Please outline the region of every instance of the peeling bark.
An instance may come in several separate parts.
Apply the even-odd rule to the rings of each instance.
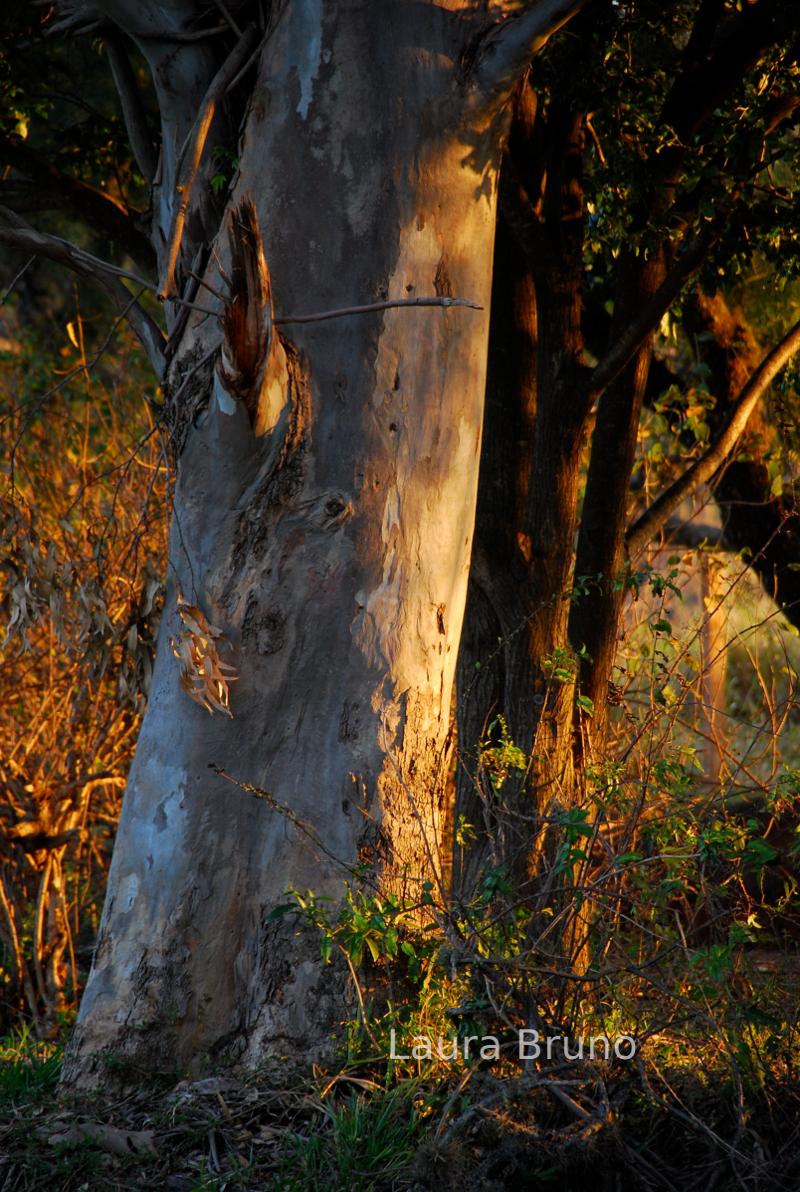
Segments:
[[[221,320],[223,343],[217,370],[219,386],[215,388],[215,396],[224,413],[233,414],[236,400],[242,402],[250,417],[251,425],[259,422],[259,409],[265,384],[265,373],[273,344],[272,322],[273,318],[271,286],[260,233],[256,209],[251,200],[245,199],[229,218],[229,248],[231,260],[229,292]],[[276,378],[279,389],[285,392],[287,381],[285,363],[281,375]],[[255,429],[257,434],[273,429],[274,423],[265,425],[262,419]],[[271,386],[267,385],[266,399],[269,404]]]

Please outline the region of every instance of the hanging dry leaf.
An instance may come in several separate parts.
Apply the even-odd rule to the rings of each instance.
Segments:
[[[183,628],[177,639],[169,639],[173,652],[180,664],[180,685],[190,698],[199,703],[211,713],[218,711],[232,717],[229,705],[229,683],[238,677],[234,667],[220,660],[216,643],[225,639],[222,631],[209,623],[200,608],[185,601],[179,593],[177,604]]]

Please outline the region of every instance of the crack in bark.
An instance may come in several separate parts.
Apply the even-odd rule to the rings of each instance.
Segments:
[[[191,426],[209,403],[211,391],[212,361],[218,349],[203,354],[202,349],[198,346],[181,358],[174,375],[165,385],[165,417],[174,462],[178,460],[183,451]]]

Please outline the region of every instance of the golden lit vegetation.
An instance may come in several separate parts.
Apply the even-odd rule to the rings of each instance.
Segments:
[[[94,368],[85,340],[90,330],[77,313],[56,335],[52,355],[43,348],[43,333],[25,334],[12,323],[0,377],[2,480],[0,543],[0,602],[4,636],[0,658],[0,972],[2,976],[2,1021],[9,1025],[21,1011],[40,1035],[58,1030],[60,1017],[73,1013],[93,942],[120,801],[149,682],[160,603],[166,526],[166,472],[161,435],[144,395],[140,363],[127,334],[118,331],[109,355]]]

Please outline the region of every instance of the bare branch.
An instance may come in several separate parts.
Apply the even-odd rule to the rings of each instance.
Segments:
[[[157,165],[155,149],[149,132],[146,114],[135,75],[119,34],[114,31],[105,34],[105,43],[112,74],[120,101],[123,117],[132,151],[142,174],[148,184],[152,185]]]
[[[694,238],[675,262],[664,280],[649,300],[644,305],[640,313],[628,326],[623,334],[590,373],[587,381],[589,402],[594,401],[618,376],[635,355],[646,339],[658,326],[662,318],[679,294],[684,284],[701,265],[719,234],[719,224],[715,223],[708,225]]]
[[[338,857],[324,844],[314,826],[301,819],[287,804],[281,802],[264,789],[238,779],[214,763],[208,763],[208,768],[220,777],[259,799],[264,800],[275,811],[284,817],[295,827],[297,831],[306,837],[336,864],[351,874],[357,874],[361,880],[364,876]]]
[[[6,219],[10,226],[0,226],[0,241],[19,247],[26,247],[35,254],[54,260],[83,275],[93,277],[108,290],[130,298],[129,292],[119,283],[117,290],[109,290],[110,279],[123,278],[136,283],[145,290],[158,294],[156,286],[136,274],[105,261],[58,237],[37,231],[27,226],[12,212],[0,206],[0,219]],[[390,300],[300,315],[277,316],[271,321],[276,325],[312,323],[341,317],[371,313],[394,308],[435,307],[458,307],[482,310],[480,305],[463,298],[433,296]],[[171,302],[204,315],[220,318],[218,311],[176,298],[170,298]],[[157,331],[162,347],[165,342],[164,335],[147,313],[139,307],[140,313]],[[210,286],[206,286],[216,297],[221,298]],[[163,372],[163,359],[160,367]]]
[[[710,524],[684,520],[678,517],[670,517],[663,529],[666,543],[686,549],[698,549],[704,546],[711,548],[724,548],[727,544],[724,530],[719,527]]]
[[[103,26],[103,21],[94,17],[88,18],[79,14],[72,14],[63,19],[47,25],[43,31],[43,35],[45,39],[62,38],[76,38],[98,32]]]
[[[141,30],[136,33],[137,40],[144,42],[155,41],[163,43],[186,44],[208,40],[228,32],[228,24],[221,24],[209,28],[192,31],[159,30],[155,31]]]
[[[487,90],[499,93],[510,90],[535,53],[586,4],[588,0],[534,0],[526,8],[507,17],[494,26],[482,39],[476,61],[475,74],[480,85]]]
[[[484,308],[468,299],[436,296],[388,300],[362,305],[336,309],[304,315],[291,315],[276,317],[271,321],[276,325],[319,322],[325,320],[352,315],[357,315],[399,307],[464,307],[477,310]]]
[[[240,37],[243,35],[243,31],[234,19],[223,2],[223,0],[215,0],[216,4],[226,21],[236,34]]]
[[[629,556],[633,558],[666,526],[670,518],[682,502],[708,481],[731,454],[746,427],[749,417],[775,377],[800,349],[800,320],[797,321],[783,339],[770,351],[746,383],[733,405],[725,427],[711,447],[642,514],[628,531],[626,542]]]
[[[63,172],[50,162],[43,160],[28,146],[17,139],[0,134],[0,155],[16,170],[31,180],[58,206],[66,206],[87,224],[101,230],[103,234],[114,240],[138,262],[147,267],[154,261],[153,248],[148,238],[137,227],[131,213],[123,203],[95,187]],[[48,204],[44,201],[37,206],[40,211]]]
[[[0,307],[3,306],[22,278],[29,268],[35,261],[35,256],[31,256],[17,272],[0,297]]]
[[[187,147],[180,165],[175,187],[177,205],[168,241],[164,280],[159,292],[159,299],[164,300],[173,296],[175,285],[175,275],[193,186],[200,166],[208,135],[217,108],[240,68],[249,55],[257,33],[256,26],[250,25],[243,36],[212,80],[188,139]]]
[[[163,376],[165,364],[164,355],[164,335],[156,323],[133,297],[120,280],[120,276],[132,278],[145,288],[152,289],[150,283],[100,260],[67,241],[35,230],[27,226],[12,213],[0,208],[0,218],[7,220],[6,226],[0,225],[0,243],[5,243],[59,263],[82,276],[89,277],[99,284],[114,301],[118,309],[124,310],[126,317],[143,346],[159,379]]]

